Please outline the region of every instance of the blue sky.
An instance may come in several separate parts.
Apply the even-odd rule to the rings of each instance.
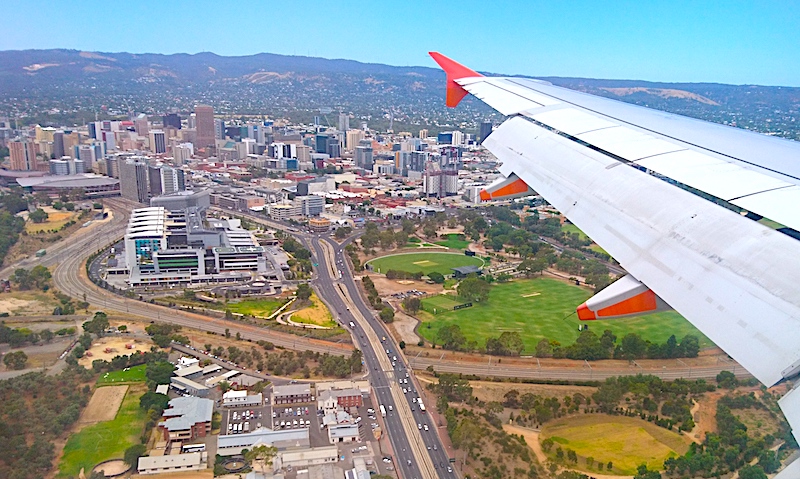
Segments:
[[[800,86],[800,1],[634,1],[628,2],[576,1],[414,1],[408,2],[290,1],[166,1],[136,0],[131,2],[31,1],[4,6],[0,50],[39,48],[66,48],[86,50],[166,53],[211,51],[223,55],[243,55],[263,52],[341,58],[398,65],[435,65],[425,52],[437,50],[479,71],[547,76],[577,76],[581,77]]]

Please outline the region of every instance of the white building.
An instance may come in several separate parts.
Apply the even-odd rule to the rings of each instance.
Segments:
[[[193,452],[195,453],[159,456],[147,456],[139,458],[137,469],[138,473],[143,475],[176,472],[202,470],[207,468],[207,452]]]
[[[230,390],[223,394],[223,398],[222,403],[223,407],[254,406],[259,406],[263,405],[263,395],[260,393],[253,395],[249,395],[247,390]]]

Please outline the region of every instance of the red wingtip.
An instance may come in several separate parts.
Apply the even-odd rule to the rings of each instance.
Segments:
[[[594,320],[598,319],[595,313],[589,309],[585,302],[577,308],[578,319],[582,321]]]
[[[480,77],[482,75],[467,67],[458,63],[451,59],[437,52],[429,52],[430,55],[445,72],[447,80],[446,95],[446,106],[451,107],[456,107],[461,100],[469,93],[454,81],[466,77]]]

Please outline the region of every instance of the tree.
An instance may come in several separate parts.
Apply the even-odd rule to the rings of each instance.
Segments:
[[[767,479],[767,476],[761,466],[757,465],[747,465],[739,471],[739,479]]]
[[[467,301],[474,301],[479,302],[488,300],[490,285],[485,281],[476,277],[469,277],[460,282],[457,288],[457,292],[460,297]]]
[[[48,220],[49,215],[41,208],[37,208],[37,209],[29,214],[29,219],[34,223],[43,223]]]
[[[445,282],[445,278],[443,274],[434,271],[428,274],[428,278],[432,281],[437,284],[442,284]]]
[[[735,389],[738,385],[738,380],[732,372],[728,371],[722,371],[716,376],[716,380],[720,387],[728,389]]]
[[[26,363],[28,359],[27,355],[22,351],[15,351],[7,353],[4,357],[3,361],[7,368],[15,370],[20,370],[25,368]]]
[[[308,301],[312,294],[313,290],[307,282],[299,284],[297,289],[296,294],[298,301],[303,302]]]
[[[634,479],[662,479],[661,474],[657,471],[650,471],[646,465],[643,464],[637,467],[637,473],[634,477]]]
[[[107,314],[98,310],[95,314],[92,320],[85,322],[82,326],[85,332],[90,333],[95,333],[98,337],[102,336],[105,331],[109,326],[109,322],[107,318]]]
[[[150,391],[149,391],[140,397],[140,408],[146,411],[153,409],[157,411],[159,416],[163,410],[167,408],[169,400],[168,396]]]
[[[443,349],[455,350],[459,350],[463,348],[466,343],[466,338],[458,324],[448,324],[441,327],[437,333],[437,338],[441,342]]]
[[[379,315],[382,321],[387,324],[392,323],[394,319],[394,312],[392,308],[390,307],[383,307],[380,312]]]
[[[70,202],[69,202],[64,205],[64,206],[67,211],[74,211],[75,209],[75,207],[74,203]]]
[[[260,467],[262,475],[265,475],[265,466],[272,466],[273,460],[277,454],[277,450],[274,446],[258,445],[260,446],[255,446],[250,450],[246,452],[244,456],[246,461],[257,463]]]
[[[125,450],[123,459],[125,463],[134,468],[138,466],[138,459],[145,454],[146,450],[146,446],[143,444],[135,444]]]
[[[411,314],[415,314],[420,310],[421,306],[421,300],[416,296],[409,296],[402,301],[402,305],[405,310]]]
[[[172,375],[176,367],[167,361],[158,361],[147,364],[145,374],[149,384],[157,385],[162,384],[169,384]]]

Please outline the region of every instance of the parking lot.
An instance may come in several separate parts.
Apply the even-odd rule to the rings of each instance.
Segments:
[[[227,435],[232,434],[239,434],[252,431],[260,427],[271,427],[272,406],[268,405],[258,406],[259,407],[247,406],[228,408],[223,408],[219,411],[222,413],[221,434]]]

